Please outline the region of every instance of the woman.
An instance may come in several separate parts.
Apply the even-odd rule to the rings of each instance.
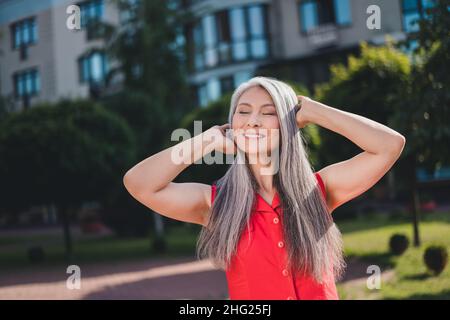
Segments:
[[[360,116],[339,110],[296,94],[287,84],[272,78],[256,77],[240,85],[232,95],[228,124],[213,127],[203,133],[147,158],[129,170],[124,177],[124,184],[132,196],[145,205],[162,215],[178,220],[204,225],[198,241],[198,253],[200,257],[209,257],[219,267],[226,271],[230,299],[338,299],[335,282],[342,273],[344,267],[341,236],[330,215],[339,206],[368,190],[391,168],[403,150],[405,139],[401,134],[381,124]],[[348,160],[333,164],[314,173],[308,160],[300,129],[311,123],[316,124],[344,136],[365,151]],[[224,176],[211,186],[198,183],[176,183],[172,182],[184,169],[214,150],[226,154],[235,154],[234,161]],[[181,161],[174,161],[174,154],[181,155]]]

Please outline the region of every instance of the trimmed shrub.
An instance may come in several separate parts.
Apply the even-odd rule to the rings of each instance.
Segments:
[[[448,254],[446,246],[433,245],[428,247],[425,252],[423,257],[426,265],[429,270],[435,275],[439,275],[445,268],[448,261]]]
[[[409,245],[409,241],[407,237],[405,235],[401,234],[394,234],[390,239],[389,244],[390,250],[392,254],[397,255],[401,255],[405,252]]]

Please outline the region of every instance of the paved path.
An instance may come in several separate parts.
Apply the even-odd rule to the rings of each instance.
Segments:
[[[121,262],[120,264],[100,264],[81,266],[81,288],[71,290],[66,288],[66,281],[70,275],[66,273],[66,267],[55,268],[33,272],[19,271],[0,275],[0,299],[115,299],[226,299],[228,294],[225,275],[223,271],[215,269],[208,260],[194,260],[185,258],[166,261]]]
[[[67,266],[55,267],[45,269],[37,268],[33,271],[27,270],[0,273],[0,299],[101,299],[228,299],[228,294],[225,273],[217,269],[207,260],[194,260],[190,258],[173,258],[173,259],[111,263],[80,265],[81,271],[81,289],[67,289],[66,282],[70,275],[66,273]],[[368,264],[352,259],[348,264],[346,275],[343,280],[349,284],[355,281],[365,282],[367,276],[366,272]]]

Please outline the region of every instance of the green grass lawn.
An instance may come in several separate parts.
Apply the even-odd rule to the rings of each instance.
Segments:
[[[400,257],[395,257],[389,254],[388,247],[389,238],[395,233],[402,233],[408,236],[412,243],[412,224],[404,217],[394,218],[381,215],[367,215],[351,220],[336,222],[343,235],[346,256],[364,260],[372,264],[380,265],[382,271],[394,270],[394,276],[387,280],[382,282],[380,290],[367,290],[365,281],[338,284],[340,299],[450,299],[450,266],[446,268],[442,274],[436,277],[429,275],[423,262],[423,253],[426,247],[431,244],[442,244],[450,248],[450,213],[443,213],[423,214],[420,227],[422,245],[419,249],[412,246]],[[186,224],[174,227],[169,230],[167,235],[168,251],[164,254],[158,254],[151,250],[151,238],[119,238],[112,236],[97,238],[82,237],[74,240],[74,259],[71,263],[80,264],[84,263],[113,262],[183,256],[194,257],[197,237],[200,230],[199,226]],[[9,270],[28,270],[53,266],[67,265],[64,256],[64,248],[61,236],[48,236],[8,237],[0,235],[0,272],[5,272]],[[27,259],[26,250],[29,245],[42,244],[46,253],[46,261],[38,265],[31,264]]]
[[[386,281],[382,281],[380,290],[368,290],[365,281],[351,285],[339,284],[338,288],[341,299],[450,299],[450,269],[449,265],[439,276],[431,276],[427,271],[423,259],[423,254],[427,246],[431,244],[441,244],[450,249],[450,213],[433,213],[424,216],[420,225],[420,230],[422,245],[418,248],[412,247],[412,226],[410,222],[391,220],[385,217],[365,217],[349,222],[337,223],[343,234],[346,255],[350,257],[356,257],[373,264],[379,265],[382,271],[389,269],[394,269],[394,276]],[[389,238],[395,233],[404,233],[410,240],[410,248],[400,257],[392,256],[388,250]]]
[[[103,262],[114,262],[160,258],[168,258],[188,256],[194,256],[197,237],[201,227],[188,224],[174,227],[167,232],[167,251],[163,254],[155,252],[152,248],[152,243],[154,240],[151,236],[140,238],[121,238],[114,236],[105,236],[100,238],[94,237],[74,237],[73,244],[73,257],[72,264],[92,263]],[[62,236],[51,235],[47,236],[43,235],[23,237],[8,237],[0,235],[0,272],[19,269],[44,268],[54,266],[67,265],[63,240]],[[31,264],[27,257],[27,248],[33,245],[41,245],[45,251],[45,261],[37,264]]]

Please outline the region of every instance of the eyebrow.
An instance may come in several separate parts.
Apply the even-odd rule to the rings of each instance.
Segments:
[[[266,107],[275,107],[273,103],[265,103],[267,104],[263,104],[261,107],[261,108]],[[252,107],[252,105],[251,104],[246,102],[241,102],[243,103],[239,103],[238,106],[241,105],[246,105]]]

